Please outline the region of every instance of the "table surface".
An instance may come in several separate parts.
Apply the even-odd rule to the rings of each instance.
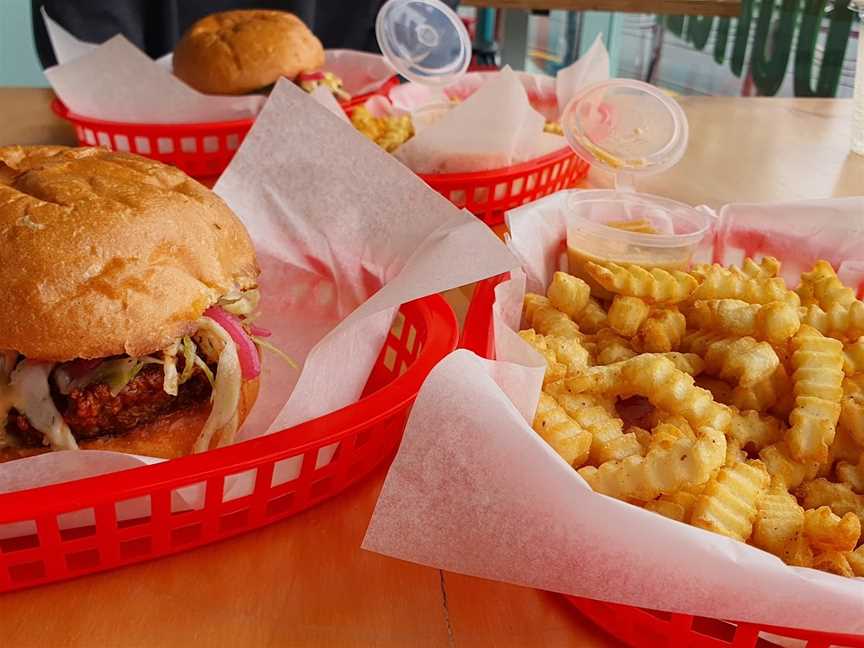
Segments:
[[[741,0],[463,0],[463,5],[485,8],[514,9],[530,10],[534,9],[547,10],[594,11],[682,15],[738,17],[741,10]]]
[[[225,646],[246,645],[433,646],[452,645],[521,646],[610,646],[617,645],[552,594],[435,570],[362,551],[359,547],[384,476],[383,468],[351,491],[312,510],[253,533],[181,555],[75,581],[3,596],[0,629],[3,646]],[[864,194],[864,158],[848,154],[851,101],[685,97],[681,102],[690,120],[690,146],[678,167],[640,185],[640,189],[691,203],[718,207],[729,201],[788,200]],[[49,94],[39,89],[0,89],[0,144],[71,142],[71,132],[55,120],[48,107]],[[453,290],[447,296],[461,316],[466,305],[465,291]],[[602,185],[609,179],[592,171],[591,182]]]

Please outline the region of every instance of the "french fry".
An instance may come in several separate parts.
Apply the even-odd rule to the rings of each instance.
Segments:
[[[819,470],[820,462],[799,462],[793,459],[785,440],[768,446],[759,451],[759,457],[763,462],[771,476],[782,479],[789,488],[795,488],[807,480],[813,479]]]
[[[751,304],[740,300],[730,299],[695,301],[688,318],[689,323],[701,329],[716,331],[725,335],[740,336],[747,336],[774,344],[782,344],[796,334],[800,326],[800,316],[798,308],[785,301],[776,301],[765,304]]]
[[[672,493],[683,487],[703,483],[708,480],[713,472],[722,465],[725,458],[726,442],[723,433],[710,427],[699,428],[695,441],[684,437],[666,446],[652,449],[644,457],[632,456],[620,461],[609,461],[597,467],[584,467],[578,471],[593,490],[620,499],[632,499],[642,501],[654,500],[663,493]]]
[[[858,461],[864,449],[843,426],[838,426],[834,439],[828,451],[828,460],[824,465],[825,468],[829,468],[839,461],[843,461],[851,463]]]
[[[670,413],[683,416],[694,429],[706,426],[725,432],[731,419],[731,412],[728,407],[716,403],[708,391],[695,387],[693,377],[678,368],[668,357],[648,354],[643,354],[622,363],[622,377],[629,391],[645,396],[654,406]]]
[[[695,433],[689,425],[677,426],[670,423],[661,422],[652,429],[648,447],[649,450],[671,444],[682,438],[695,440],[696,436]]]
[[[590,360],[590,354],[581,344],[577,338],[570,338],[554,336],[545,336],[545,341],[547,348],[553,352],[557,361],[565,366],[568,374],[580,373],[589,367]]]
[[[860,577],[864,576],[864,545],[851,552],[848,552],[845,556],[849,565],[853,572],[854,576]]]
[[[778,276],[781,265],[779,261],[774,257],[766,256],[758,263],[751,258],[747,257],[743,262],[741,268],[731,267],[727,268],[719,264],[701,264],[694,266],[691,270],[691,274],[699,280],[703,280],[710,274],[722,271],[730,272],[743,275],[750,278],[763,279],[769,279]]]
[[[842,461],[838,461],[834,468],[838,481],[845,484],[856,493],[860,494],[864,493],[864,454],[862,454],[857,463]]]
[[[800,306],[800,300],[797,294],[788,290],[782,278],[751,277],[741,272],[736,272],[720,266],[711,266],[703,273],[701,282],[692,295],[693,300],[737,299],[748,303],[763,304],[778,301],[788,302],[795,307]]]
[[[843,381],[842,386],[843,394],[838,422],[838,430],[844,430],[860,445],[864,445],[864,391],[857,382],[847,377]]]
[[[566,383],[568,390],[574,393],[594,393],[618,396],[631,395],[635,393],[626,383],[622,382],[622,371],[628,362],[633,361],[645,362],[655,360],[665,360],[671,364],[672,368],[689,375],[697,375],[702,371],[704,363],[697,355],[672,352],[665,354],[642,354],[627,360],[606,365],[590,367],[579,375],[568,377]]]
[[[620,335],[611,328],[603,328],[596,333],[592,339],[595,344],[594,357],[596,364],[605,365],[610,364],[628,359],[637,355],[636,351],[632,348],[631,342]]]
[[[733,409],[733,413],[727,434],[731,438],[736,440],[743,447],[758,453],[764,448],[781,440],[785,434],[785,429],[781,421],[769,415],[762,415],[758,412],[751,410],[742,412]]]
[[[531,293],[527,293],[524,300],[524,314],[529,327],[534,329],[542,335],[552,335],[558,337],[582,339],[582,335],[577,324],[564,313],[552,306],[548,298]]]
[[[686,273],[678,271],[668,271],[661,268],[646,269],[640,266],[609,263],[603,265],[589,261],[585,265],[587,272],[602,287],[613,294],[638,297],[650,303],[678,303],[688,298],[697,285],[696,279]]]
[[[676,310],[668,308],[653,311],[641,324],[636,335],[636,344],[643,352],[658,353],[677,351],[686,332],[686,319],[683,314]]]
[[[855,574],[847,559],[847,555],[841,552],[835,551],[826,551],[815,555],[811,566],[815,569],[840,576],[849,577],[853,577]]]
[[[556,354],[552,349],[548,348],[545,337],[537,334],[533,329],[528,329],[519,332],[520,337],[539,353],[546,361],[546,370],[544,376],[544,384],[561,380],[567,375],[567,366],[559,361]]]
[[[651,432],[639,426],[632,425],[627,428],[627,433],[632,433],[639,443],[642,448],[642,455],[646,454],[650,446],[651,436]]]
[[[864,335],[853,342],[848,343],[844,345],[844,371],[847,376],[864,373]]]
[[[623,420],[612,415],[594,399],[586,399],[584,395],[573,395],[560,385],[552,387],[553,396],[565,412],[579,425],[591,434],[591,441],[588,462],[593,465],[598,465],[607,461],[624,459],[629,456],[645,454],[636,437],[633,433],[623,434]]]
[[[836,304],[843,306],[849,306],[856,301],[855,292],[841,283],[830,263],[823,260],[818,260],[811,271],[802,274],[799,294],[807,299],[808,303],[813,303],[822,308],[828,308]]]
[[[574,320],[585,308],[590,298],[590,286],[583,280],[563,272],[555,272],[551,283],[547,291],[547,296],[552,306],[564,313],[569,317]]]
[[[780,365],[780,361],[772,346],[766,342],[759,342],[749,337],[736,338],[732,337],[722,337],[716,334],[700,332],[693,332],[685,336],[680,347],[684,350],[702,356],[705,360],[707,372],[747,388],[771,377]]]
[[[631,337],[635,336],[640,327],[650,313],[651,307],[638,297],[630,297],[616,294],[608,311],[608,324],[618,334],[625,337]]]
[[[741,269],[744,274],[753,278],[770,278],[778,276],[782,264],[776,258],[769,256],[764,256],[758,264],[751,258],[745,258]]]
[[[739,385],[734,388],[729,403],[741,410],[770,411],[781,418],[786,419],[794,406],[794,396],[792,388],[792,381],[785,368],[781,363],[772,375],[747,387]]]
[[[857,545],[861,532],[861,523],[858,517],[850,511],[841,517],[835,514],[829,506],[822,506],[818,508],[806,510],[804,518],[804,534],[813,549],[818,552],[830,551],[843,552],[853,551]]]
[[[823,462],[828,458],[828,449],[833,440],[836,426],[840,413],[840,403],[842,396],[843,367],[842,345],[836,340],[826,338],[812,327],[803,326],[792,342],[794,352],[792,357],[795,406],[789,417],[790,428],[786,438],[793,457],[801,461],[813,460]]]
[[[717,475],[709,481],[702,494],[695,503],[691,518],[691,524],[744,542],[750,537],[757,514],[757,502],[764,491],[768,488],[770,476],[760,460],[736,463],[722,468]]]
[[[805,509],[816,509],[823,506],[829,507],[836,516],[844,516],[848,513],[854,513],[860,520],[864,520],[864,496],[854,493],[848,485],[831,482],[823,478],[817,478],[802,484],[797,491],[800,500]]]
[[[806,324],[818,330],[824,335],[843,340],[854,340],[864,335],[864,303],[857,300],[846,306],[839,304],[833,304],[824,309],[816,304],[811,304],[801,309],[801,318],[802,324]]]
[[[577,317],[577,322],[579,326],[585,333],[592,334],[607,326],[608,321],[606,312],[597,300],[592,297],[588,301],[586,305]]]
[[[799,535],[803,532],[804,524],[804,510],[798,503],[795,497],[787,492],[786,485],[781,479],[773,478],[770,487],[762,493],[757,502],[757,513],[753,528],[753,533],[750,540],[753,545],[784,559],[790,547],[794,545]]]
[[[686,510],[681,504],[661,497],[660,499],[651,501],[644,504],[643,508],[677,521],[682,522],[686,521]]]
[[[580,426],[560,407],[555,399],[547,394],[541,393],[533,424],[534,430],[569,464],[577,468],[585,463],[588,458],[592,439],[591,434]]]

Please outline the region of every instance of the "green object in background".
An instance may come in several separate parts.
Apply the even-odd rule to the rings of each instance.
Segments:
[[[729,33],[730,29],[730,18],[721,18],[718,22],[714,46],[714,54],[713,54],[715,62],[722,65],[725,59]]]
[[[753,0],[742,0],[741,14],[737,21],[735,35],[730,63],[730,69],[735,76],[740,77],[743,70],[753,13]]]
[[[830,14],[830,21],[821,65],[815,90],[812,86],[812,71],[817,39],[821,28],[825,5],[825,0],[805,0],[794,60],[794,96],[805,97],[832,97],[836,95],[846,49],[849,39],[854,14],[849,8],[836,2]],[[864,47],[864,43],[859,35],[858,47]]]
[[[683,38],[684,32],[684,28],[685,16],[681,15],[671,15],[665,17],[666,28],[672,33],[681,38]]]
[[[698,51],[702,51],[706,45],[712,29],[714,21],[714,16],[691,16],[687,22],[687,38]]]
[[[772,22],[774,11],[774,0],[761,0],[751,58],[752,74],[754,83],[762,96],[774,96],[782,84],[789,61],[798,13],[799,0],[783,0],[780,7],[779,19],[776,23]]]

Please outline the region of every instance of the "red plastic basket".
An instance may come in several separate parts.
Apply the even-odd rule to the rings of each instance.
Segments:
[[[734,647],[738,648],[767,647],[776,645],[760,637],[760,633],[768,633],[782,637],[806,641],[811,647],[848,646],[864,648],[864,636],[856,636],[776,627],[760,624],[719,620],[684,614],[657,611],[569,596],[564,596],[572,605],[607,633],[630,646],[656,646],[704,648]],[[477,283],[466,316],[460,346],[487,358],[494,358],[494,336],[491,316],[496,286],[507,279],[508,275],[501,275]],[[752,240],[746,244],[752,246]]]
[[[457,345],[458,325],[451,307],[439,296],[432,296],[404,305],[372,371],[361,400],[342,409],[278,433],[198,455],[149,466],[0,496],[0,539],[0,553],[0,593],[89,574],[180,552],[269,524],[313,506],[340,493],[393,455],[400,441],[410,406],[431,368]],[[249,492],[225,494],[234,477],[249,478]],[[143,512],[130,521],[117,514],[131,504],[143,507]],[[204,496],[190,508],[183,494],[204,488]],[[64,530],[71,515],[88,521],[82,526]],[[331,460],[326,461],[333,444],[339,444]],[[288,466],[295,474],[285,476]]]
[[[587,176],[590,165],[568,148],[563,148],[548,155],[513,166],[481,172],[419,175],[425,182],[458,207],[467,209],[488,225],[493,226],[503,223],[506,211],[561,190],[573,187]]]
[[[79,144],[83,146],[102,146],[112,150],[132,152],[176,166],[191,176],[212,183],[225,169],[254,122],[253,118],[229,121],[177,124],[150,124],[115,122],[90,118],[73,112],[56,98],[52,103],[53,112],[74,125]],[[354,97],[342,105],[346,111],[364,102],[374,95],[385,94],[400,81],[393,75],[378,90]]]
[[[101,146],[117,151],[127,151],[176,166],[191,176],[200,179],[217,178],[225,169],[254,122],[253,118],[230,121],[183,124],[148,124],[116,122],[95,119],[74,113],[57,98],[52,103],[52,109],[57,115],[73,124],[79,144],[83,146]]]

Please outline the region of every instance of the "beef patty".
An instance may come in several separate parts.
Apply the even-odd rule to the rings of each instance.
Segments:
[[[159,418],[200,403],[210,397],[211,389],[209,382],[199,369],[186,382],[178,387],[178,396],[170,395],[163,390],[163,371],[161,365],[146,365],[116,396],[112,396],[108,386],[101,383],[94,383],[80,389],[74,389],[67,395],[60,394],[52,387],[52,394],[58,409],[77,440],[85,440],[107,435],[118,435]],[[22,445],[34,447],[43,445],[43,435],[32,427],[24,415],[12,410],[9,415],[7,429]]]

